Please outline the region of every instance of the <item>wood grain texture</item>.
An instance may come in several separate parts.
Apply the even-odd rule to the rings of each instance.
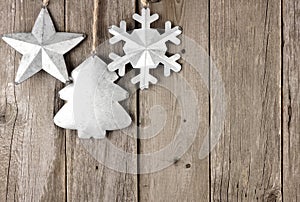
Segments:
[[[211,157],[211,201],[281,201],[281,195],[281,69],[281,44],[280,1],[273,0],[261,1],[230,1],[222,0],[220,1],[211,1],[210,7],[211,47],[211,56],[221,72],[225,86],[227,98],[227,114],[224,126],[223,137]]]
[[[0,201],[65,201],[65,131],[55,127],[52,120],[55,111],[57,111],[61,104],[57,97],[57,91],[62,85],[48,74],[41,72],[31,78],[20,85],[15,86],[13,82],[20,61],[21,55],[17,53],[2,41],[0,42],[0,49],[1,53],[0,106],[0,156],[1,160],[0,173]],[[10,0],[8,1],[0,1],[0,33],[25,32],[30,32],[39,13],[41,8],[41,1],[26,1]],[[64,4],[62,0],[53,1],[49,9],[55,23],[57,30],[64,31]]]
[[[76,132],[72,131],[68,131],[66,144],[67,148],[67,197],[68,201],[137,201],[137,176],[124,173],[120,173],[104,166],[94,158],[79,139]],[[92,47],[92,41],[93,13],[94,5],[92,0],[66,0],[66,25],[68,31],[76,32],[84,30],[88,37],[83,45],[72,52],[69,58],[69,66],[73,69],[91,55]],[[114,25],[118,25],[120,21],[124,19],[128,22],[129,29],[132,29],[134,24],[131,17],[135,10],[135,1],[100,0],[99,5],[97,44],[98,45],[110,38],[108,31],[109,26]],[[136,140],[132,139],[117,130],[116,132],[109,133],[109,138],[112,143],[124,151],[136,153]],[[88,143],[90,151],[97,154],[97,151],[105,151],[109,156],[110,152],[103,148],[99,148],[100,143],[99,140]],[[136,106],[134,95],[128,102],[132,102],[127,109],[131,114],[135,114]],[[110,158],[107,155],[106,159]]]
[[[179,89],[180,78],[186,79],[195,93],[200,111],[200,126],[195,141],[181,159],[175,155],[170,157],[172,166],[151,174],[133,175],[115,171],[102,165],[88,150],[94,154],[103,151],[98,141],[92,140],[86,145],[78,138],[76,132],[63,130],[54,126],[52,118],[64,103],[58,97],[58,92],[64,85],[43,71],[16,87],[13,82],[21,56],[1,40],[0,47],[0,201],[204,201],[298,201],[300,197],[300,151],[299,70],[299,54],[300,4],[298,0],[259,0],[255,1],[243,0],[163,0],[150,4],[151,11],[160,15],[159,21],[154,23],[152,27],[163,28],[166,20],[183,27],[183,34],[192,39],[210,54],[219,71],[225,86],[227,110],[221,139],[209,157],[200,160],[198,155],[205,136],[209,131],[209,124],[212,120],[212,113],[215,109],[206,85],[188,61],[180,60],[183,67],[181,73],[174,73],[166,79],[171,82],[171,87]],[[108,133],[108,140],[118,148],[129,153],[150,153],[163,148],[173,140],[176,133],[186,121],[181,113],[183,107],[174,94],[165,88],[155,85],[144,91],[133,91],[131,83],[122,86],[132,92],[131,97],[122,103],[133,117],[133,125],[125,130]],[[50,0],[49,11],[58,31],[78,32],[87,34],[87,39],[68,54],[66,58],[69,73],[91,55],[94,0]],[[0,33],[30,32],[41,8],[42,0],[0,0]],[[99,0],[97,46],[109,38],[108,27],[124,20],[128,23],[128,31],[140,26],[132,20],[132,14],[140,11],[141,5],[139,0]],[[154,132],[146,128],[159,122],[164,122],[164,127],[157,136],[146,140],[136,140],[127,135],[141,136]],[[209,71],[210,89],[215,89],[213,70],[208,66],[202,66]],[[164,108],[167,118],[163,121],[163,113],[153,114],[152,108],[158,105]],[[183,57],[191,53],[190,47],[183,43]],[[141,158],[136,161],[140,169],[147,163],[145,159]],[[105,159],[111,159],[111,150],[105,147]],[[155,74],[162,73],[162,67],[151,72]],[[100,53],[107,56],[109,49],[104,49]]]
[[[177,156],[178,150],[176,149],[171,153],[168,160],[173,164],[169,167],[154,173],[141,175],[139,179],[139,193],[141,201],[209,201],[209,162],[208,157],[202,161],[197,157],[204,138],[208,133],[209,115],[209,95],[207,87],[193,66],[186,61],[181,60],[182,66],[182,70],[179,74],[174,72],[170,77],[165,78],[166,82],[159,80],[157,85],[151,85],[149,89],[140,92],[139,103],[139,115],[140,129],[139,136],[143,138],[152,128],[156,128],[155,123],[164,123],[162,130],[153,138],[145,140],[140,140],[140,154],[153,153],[167,147],[170,143],[174,141],[176,135],[187,122],[192,122],[196,120],[185,120],[184,114],[184,110],[189,107],[190,103],[180,103],[179,99],[172,88],[176,89],[183,94],[186,89],[182,89],[180,78],[185,79],[191,87],[195,94],[197,99],[197,104],[201,109],[200,118],[200,126],[198,130],[196,138],[192,145],[182,158]],[[209,37],[208,30],[208,1],[204,0],[174,1],[172,0],[164,0],[158,3],[154,3],[150,5],[151,12],[160,14],[160,20],[152,25],[154,28],[164,28],[165,21],[170,20],[174,26],[181,26],[183,29],[183,34],[189,37],[201,46],[208,52],[208,41]],[[166,116],[165,120],[161,117],[162,112],[156,114],[150,119],[152,113],[150,108],[160,106],[165,110]],[[183,43],[184,54],[193,54],[194,50],[189,47],[185,47]],[[149,162],[141,157],[138,165],[142,168]],[[158,165],[162,157],[153,158],[153,163]],[[164,74],[157,68],[151,73],[155,74]],[[164,83],[169,83],[171,87],[162,86],[158,86]],[[181,148],[184,143],[180,142],[176,147]],[[208,65],[201,67],[209,69]],[[154,133],[154,130],[150,132]]]
[[[283,197],[284,201],[298,201],[300,198],[300,125],[300,110],[299,106],[300,96],[300,61],[299,57],[300,51],[300,45],[299,41],[300,33],[300,2],[296,0],[285,0],[283,3],[283,41],[284,45],[283,50],[283,171]]]

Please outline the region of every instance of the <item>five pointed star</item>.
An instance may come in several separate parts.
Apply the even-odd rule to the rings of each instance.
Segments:
[[[56,32],[52,21],[47,9],[43,7],[36,21],[31,33],[14,33],[5,35],[1,38],[17,51],[23,55],[17,73],[15,81],[18,84],[24,81],[32,76],[36,73],[43,69],[44,70],[54,77],[65,83],[69,80],[68,74],[66,66],[63,55],[72,49],[84,39],[84,35],[82,34],[60,32]]]

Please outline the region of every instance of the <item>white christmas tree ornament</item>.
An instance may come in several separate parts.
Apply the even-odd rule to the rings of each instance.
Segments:
[[[69,85],[60,91],[60,98],[67,102],[54,118],[55,124],[63,128],[69,129],[78,130],[78,136],[81,138],[92,138],[99,139],[104,138],[107,130],[115,130],[125,128],[131,124],[131,118],[118,102],[128,98],[128,92],[113,82],[119,78],[115,72],[109,72],[107,69],[107,65],[98,57],[94,55],[85,60],[85,61],[72,72],[73,83]]]

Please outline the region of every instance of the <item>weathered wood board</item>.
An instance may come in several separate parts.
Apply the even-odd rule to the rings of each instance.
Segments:
[[[201,106],[199,116],[200,124],[197,132],[197,137],[192,145],[182,158],[177,157],[178,150],[174,149],[168,160],[175,163],[167,168],[154,173],[141,175],[139,179],[140,201],[198,201],[200,198],[203,202],[209,200],[209,158],[201,160],[197,157],[204,138],[209,132],[209,90],[202,81],[201,76],[188,61],[181,60],[182,68],[180,75],[173,73],[171,77],[159,80],[160,84],[153,86],[148,90],[140,91],[139,106],[140,136],[143,137],[147,131],[142,129],[148,127],[153,129],[149,125],[156,123],[159,113],[150,120],[151,108],[160,106],[165,110],[166,116],[166,120],[160,117],[158,122],[164,122],[163,129],[154,137],[150,139],[140,141],[140,153],[145,154],[164,149],[174,141],[176,134],[184,127],[183,125],[197,120],[188,119],[187,115],[183,113],[189,112],[185,109],[192,103],[188,102],[179,101],[179,95],[185,95],[187,89],[182,87],[182,79],[185,79],[189,84],[197,99],[197,105]],[[209,30],[208,1],[204,0],[176,1],[170,0],[165,0],[158,3],[151,5],[150,8],[161,15],[159,21],[153,24],[154,27],[163,28],[165,21],[169,20],[175,25],[180,25],[183,29],[183,34],[191,38],[203,48],[208,51]],[[146,159],[140,158],[140,167],[142,168],[147,164]],[[183,44],[184,54],[192,54],[188,47]],[[182,148],[185,142],[181,141],[175,147]],[[154,158],[152,163],[159,163],[161,157]],[[209,62],[207,66],[201,67],[209,69]],[[181,135],[186,136],[189,134],[182,134]]]
[[[67,198],[71,201],[137,201],[137,177],[133,175],[120,173],[105,167],[96,160],[85,148],[78,138],[75,131],[68,131],[66,139],[66,157],[67,161],[66,165],[67,171]],[[66,3],[66,31],[79,32],[84,30],[88,37],[84,44],[71,53],[69,58],[70,66],[74,68],[91,55],[92,49],[93,33],[93,17],[94,3],[90,0],[68,0]],[[127,20],[129,29],[132,29],[134,25],[131,16],[135,9],[135,1],[117,1],[99,0],[98,30],[97,37],[98,35],[97,46],[109,38],[108,27],[114,24],[118,24],[123,19]],[[114,132],[109,134],[110,139],[113,144],[117,145],[125,151],[132,152],[136,152],[137,148],[135,140],[129,138],[120,132]],[[136,107],[135,98],[131,98],[132,106],[128,109],[131,114],[135,114]],[[93,150],[100,149],[97,141],[93,141],[89,146]]]
[[[223,201],[271,201],[280,200],[281,196],[281,122],[281,25],[280,17],[281,9],[280,1],[248,1],[211,1],[210,41],[211,47],[211,56],[221,72],[225,86],[227,98],[227,110],[222,139],[216,149],[212,154],[211,161],[211,199]]]
[[[282,5],[283,15],[283,34],[282,38],[283,48],[283,88],[282,92],[283,98],[282,102],[283,102],[282,108],[283,112],[283,123],[282,127],[283,133],[283,165],[282,169],[283,177],[283,201],[296,201],[300,199],[300,122],[300,107],[299,103],[300,97],[300,61],[299,57],[300,51],[300,2],[296,0],[285,0]]]
[[[66,195],[65,184],[66,173],[65,170],[65,131],[57,128],[52,122],[54,111],[58,110],[62,103],[57,96],[58,91],[62,86],[60,83],[47,74],[42,72],[21,85],[15,86],[14,81],[15,74],[21,57],[12,49],[1,40],[0,50],[1,54],[1,76],[0,81],[1,85],[0,98],[1,117],[0,128],[0,156],[1,160],[0,175],[0,200],[3,201],[54,201],[57,199],[64,200]],[[1,33],[22,32],[30,32],[34,22],[41,9],[41,3],[37,1],[26,1],[10,0],[8,1],[0,1],[0,15]],[[58,0],[53,2],[49,7],[53,12],[52,13],[57,29],[64,30],[64,5],[62,0]]]
[[[226,115],[220,141],[210,155],[199,160],[199,152],[206,134],[214,135],[209,126],[213,123],[214,106],[211,95],[216,86],[212,65],[203,66],[209,73],[206,78],[209,82],[209,86],[200,78],[195,69],[187,60],[179,60],[183,67],[181,73],[174,73],[168,79],[169,88],[183,90],[179,85],[182,77],[186,80],[195,93],[200,111],[199,116],[200,124],[195,141],[181,159],[176,156],[177,150],[170,157],[172,166],[152,173],[138,175],[118,172],[103,165],[87,150],[74,131],[60,129],[53,124],[52,118],[64,103],[58,97],[58,91],[65,86],[46,73],[41,72],[22,84],[15,86],[13,81],[20,61],[21,56],[1,40],[0,47],[0,201],[252,201],[297,201],[300,197],[300,142],[299,79],[300,63],[299,58],[300,3],[296,0],[261,0],[257,1],[237,0],[163,0],[150,4],[152,12],[159,13],[160,19],[152,25],[162,29],[166,20],[182,27],[184,35],[192,39],[208,53],[220,74],[225,88]],[[134,120],[132,126],[124,131],[109,132],[108,139],[114,145],[125,152],[144,154],[160,150],[172,142],[177,131],[190,121],[180,113],[184,108],[172,91],[165,87],[153,84],[149,90],[140,91],[136,90],[124,104]],[[85,33],[88,37],[66,57],[69,73],[92,53],[92,41],[94,0],[50,0],[49,10],[57,30],[61,31]],[[30,32],[42,5],[41,0],[0,0],[0,34],[16,32]],[[111,37],[107,30],[110,25],[118,25],[122,19],[127,20],[128,30],[141,26],[132,20],[132,13],[139,13],[142,6],[140,0],[100,0],[99,4],[97,42],[97,46]],[[156,136],[146,140],[137,140],[127,135],[143,137],[154,132],[148,129],[151,124],[164,123],[162,129]],[[143,170],[148,160],[142,156],[136,160],[137,169]],[[180,53],[184,56],[192,53],[187,44],[183,44]],[[96,152],[101,150],[97,141],[92,141],[87,145]],[[160,108],[164,108],[163,112],[155,113]],[[160,68],[154,74],[162,73]],[[107,159],[111,157],[107,149]],[[129,85],[124,88],[133,89]]]

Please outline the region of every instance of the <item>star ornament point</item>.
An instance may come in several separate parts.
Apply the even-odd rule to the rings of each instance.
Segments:
[[[36,21],[33,28],[31,33],[18,33],[6,34],[2,36],[3,40],[12,47],[18,52],[23,55],[17,73],[15,80],[15,84],[19,84],[26,80],[38,72],[43,69],[45,71],[62,82],[66,83],[69,79],[67,70],[65,62],[63,55],[68,52],[81,42],[85,38],[84,34],[57,32],[56,33],[55,28],[47,8],[42,8]]]

